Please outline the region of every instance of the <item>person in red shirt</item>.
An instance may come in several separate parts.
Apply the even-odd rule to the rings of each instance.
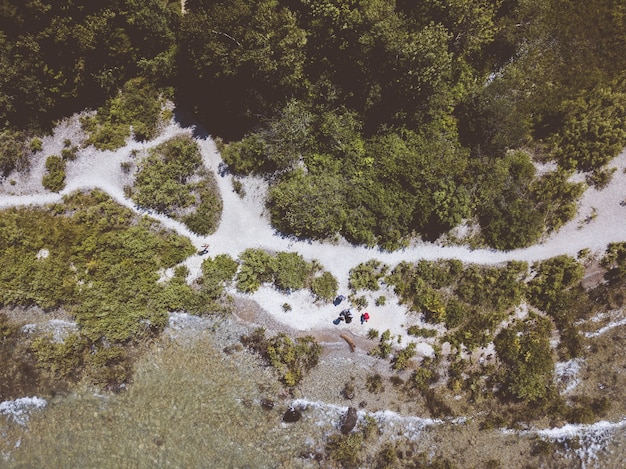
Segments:
[[[361,324],[363,324],[368,321],[370,317],[368,313],[366,312],[361,315]]]

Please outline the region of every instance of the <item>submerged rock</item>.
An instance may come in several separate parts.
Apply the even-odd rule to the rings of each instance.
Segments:
[[[261,407],[266,410],[272,410],[275,404],[273,401],[267,398],[262,398],[260,404],[261,402]]]
[[[290,423],[296,422],[301,419],[302,415],[301,412],[293,407],[289,407],[289,408],[285,413],[283,416],[283,422]]]
[[[341,430],[342,434],[346,434],[353,430],[356,425],[357,419],[357,411],[355,407],[349,407],[346,413],[342,418],[340,430]]]

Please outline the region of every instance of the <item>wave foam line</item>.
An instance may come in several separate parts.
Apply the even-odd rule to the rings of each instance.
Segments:
[[[8,401],[4,401],[0,403],[0,414],[5,415],[21,426],[25,426],[28,421],[30,413],[35,410],[40,410],[46,407],[47,403],[46,400],[35,396],[36,397],[26,397]]]

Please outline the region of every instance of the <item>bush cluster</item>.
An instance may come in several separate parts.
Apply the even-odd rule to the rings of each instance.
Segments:
[[[358,290],[364,290],[377,291],[380,287],[380,281],[385,277],[389,267],[374,259],[372,259],[353,268],[349,273],[349,287],[355,291]]]
[[[162,109],[164,102],[162,94],[156,87],[147,80],[139,77],[127,81],[120,92],[109,100],[95,115],[81,118],[81,125],[90,135],[84,145],[93,145],[100,150],[114,150],[123,146],[132,132],[137,140],[145,141],[155,137],[162,117]]]
[[[61,157],[54,155],[47,157],[45,164],[47,172],[42,179],[42,184],[44,188],[53,192],[59,192],[65,188],[65,162]]]
[[[306,262],[302,256],[296,253],[280,252],[274,255],[260,249],[249,248],[240,255],[241,265],[237,274],[237,287],[239,291],[248,293],[255,292],[263,283],[270,283],[280,290],[287,292],[307,288],[311,289],[312,293],[320,300],[329,302],[336,296],[338,281],[328,272],[323,271],[319,274],[320,268],[316,262]]]
[[[194,233],[206,235],[216,231],[221,216],[222,202],[212,173],[202,169],[202,159],[197,143],[189,136],[175,137],[152,149],[149,155],[139,165],[135,178],[132,198],[139,206],[152,209],[183,221]]]
[[[244,335],[241,339],[242,343],[261,355],[271,365],[278,371],[284,384],[290,387],[294,387],[301,381],[305,374],[317,365],[322,349],[312,336],[299,337],[294,340],[282,332],[272,337],[267,337],[264,328],[258,328],[250,335]]]
[[[154,221],[138,217],[131,211],[116,204],[105,194],[96,191],[89,193],[76,193],[66,197],[63,204],[40,209],[12,209],[3,211],[0,221],[0,260],[4,267],[0,277],[0,306],[36,305],[46,310],[62,307],[74,316],[79,327],[79,334],[62,344],[55,344],[43,338],[34,344],[34,350],[55,375],[69,376],[86,367],[94,370],[125,363],[123,356],[116,358],[108,346],[129,344],[140,338],[160,331],[166,325],[168,305],[162,301],[163,284],[158,283],[159,270],[172,267],[194,252],[194,248],[188,240],[160,228]],[[104,348],[97,359],[80,358],[83,351]]]

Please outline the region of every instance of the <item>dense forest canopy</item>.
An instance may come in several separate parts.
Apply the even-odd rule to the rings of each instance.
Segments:
[[[531,244],[572,217],[584,185],[567,182],[574,169],[591,173],[587,181],[595,185],[611,176],[603,168],[626,144],[626,5],[617,0],[425,0],[417,1],[367,0],[187,0],[182,11],[180,2],[164,0],[110,0],[96,3],[84,1],[0,0],[0,170],[5,174],[25,164],[28,137],[49,128],[53,120],[83,109],[97,107],[116,95],[128,80],[140,77],[170,94],[181,108],[189,108],[213,135],[226,141],[223,156],[234,174],[261,174],[272,182],[268,204],[274,225],[286,234],[321,239],[341,235],[355,243],[396,248],[415,235],[432,239],[465,221],[479,230],[472,241],[505,250]],[[559,164],[556,171],[536,174],[535,162],[553,160]]]

